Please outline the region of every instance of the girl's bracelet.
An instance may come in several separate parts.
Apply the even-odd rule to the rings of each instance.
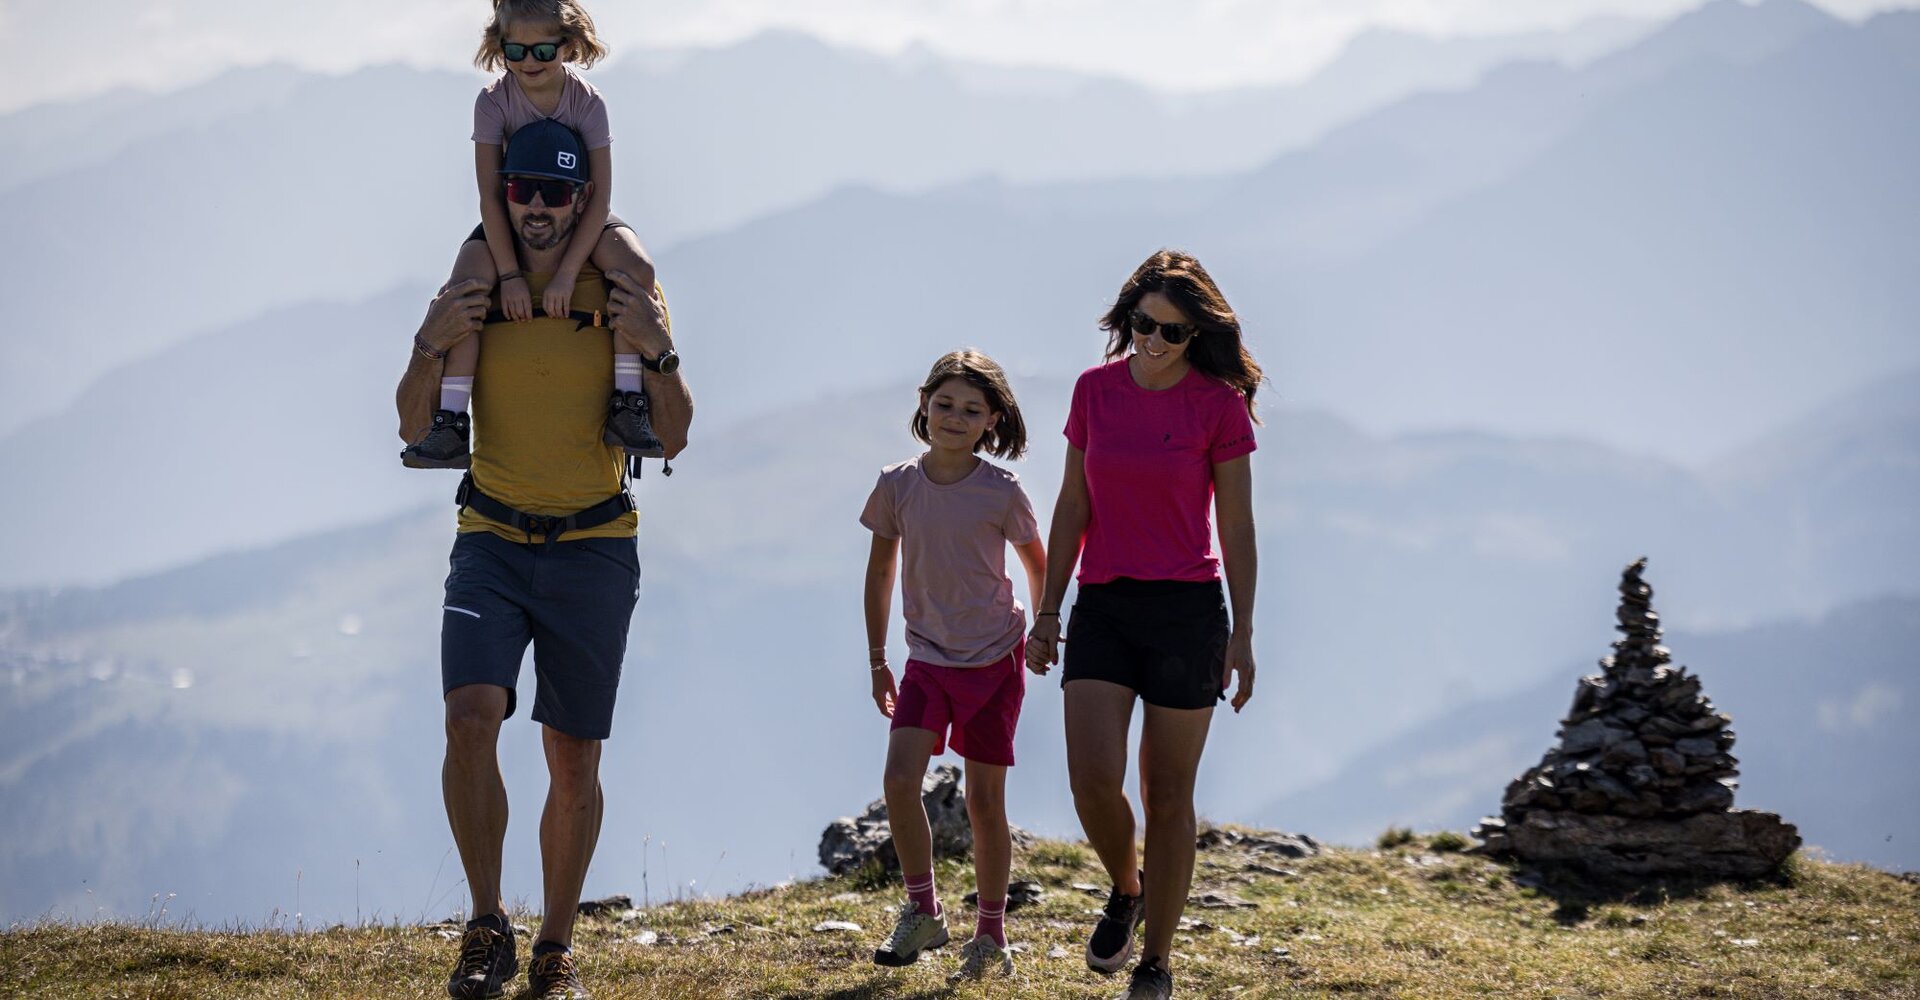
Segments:
[[[889,669],[889,665],[886,660],[882,659],[881,660],[873,661],[870,667],[870,672],[881,672]]]
[[[517,270],[512,270],[498,276],[498,283],[503,284],[507,281],[524,278],[523,272]]]

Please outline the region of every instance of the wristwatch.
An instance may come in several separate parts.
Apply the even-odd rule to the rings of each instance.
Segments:
[[[643,354],[640,361],[644,367],[661,375],[670,376],[676,373],[680,366],[680,357],[674,349],[669,348],[654,359],[647,359]]]

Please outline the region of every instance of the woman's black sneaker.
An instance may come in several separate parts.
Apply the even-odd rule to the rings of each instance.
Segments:
[[[1127,896],[1116,887],[1112,891],[1086,947],[1085,959],[1089,968],[1100,973],[1110,975],[1120,970],[1132,955],[1134,931],[1144,920],[1144,885],[1141,896]]]
[[[1115,1000],[1169,1000],[1172,994],[1172,977],[1165,969],[1160,959],[1156,957],[1144,961],[1133,971],[1127,992]]]
[[[469,440],[470,417],[466,413],[447,410],[435,410],[432,425],[422,439],[401,451],[402,463],[408,468],[469,468],[471,464]]]
[[[503,996],[506,984],[518,971],[515,942],[510,928],[504,932],[486,922],[470,922],[462,939],[459,960],[447,984],[448,995],[455,1000],[488,1000]]]

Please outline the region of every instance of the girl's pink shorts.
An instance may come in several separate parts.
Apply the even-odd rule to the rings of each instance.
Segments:
[[[949,741],[955,753],[969,761],[1002,766],[1014,765],[1014,735],[1025,693],[1024,636],[1005,658],[981,667],[947,667],[909,658],[900,683],[890,729],[917,728],[936,733],[935,756],[943,753]]]

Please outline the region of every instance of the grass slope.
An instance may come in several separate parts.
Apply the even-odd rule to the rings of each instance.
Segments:
[[[1226,998],[1305,997],[1920,997],[1920,883],[1875,869],[1795,858],[1783,878],[1765,883],[1649,886],[1606,892],[1449,851],[1458,836],[1402,837],[1377,850],[1342,850],[1290,863],[1223,850],[1202,852],[1194,890],[1253,904],[1233,909],[1191,908],[1176,943],[1177,996]],[[1102,898],[1082,887],[1103,881],[1097,863],[1084,845],[1044,842],[1016,859],[1016,876],[1044,884],[1045,898],[1008,918],[1018,968],[1016,981],[947,988],[952,946],[903,971],[878,970],[867,958],[888,927],[898,889],[873,876],[818,880],[714,900],[685,900],[582,921],[576,944],[588,986],[602,999],[759,997],[823,1000],[984,996],[1082,1000],[1115,996],[1125,984],[1088,973],[1081,961],[1082,938]],[[456,946],[445,927],[375,926],[307,933],[42,923],[0,934],[0,979],[13,997],[153,1000],[439,996]],[[939,875],[959,939],[970,918],[957,895],[972,879],[964,864],[943,862]],[[859,923],[863,932],[814,930],[826,920]]]

